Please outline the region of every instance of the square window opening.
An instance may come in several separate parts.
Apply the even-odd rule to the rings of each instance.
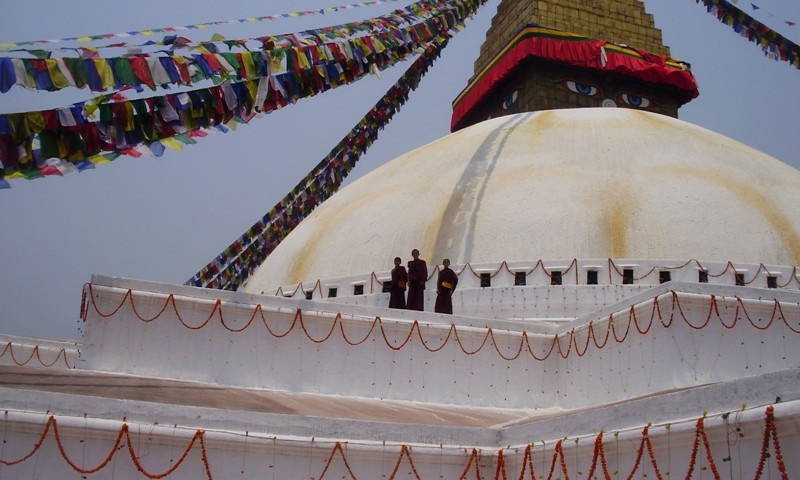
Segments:
[[[485,287],[490,287],[491,285],[491,275],[488,273],[481,273],[480,276],[480,285],[482,288]]]
[[[698,273],[698,279],[699,283],[708,283],[708,271],[706,270],[699,270]]]
[[[525,272],[515,272],[515,285],[520,286],[522,286],[526,285],[526,280],[527,276]]]
[[[589,285],[597,285],[598,283],[598,271],[596,270],[588,270],[586,276],[586,283]]]
[[[560,271],[552,271],[550,275],[550,281],[551,285],[562,285],[562,272]]]
[[[669,271],[660,271],[659,274],[659,283],[665,283],[671,281],[671,272]]]
[[[738,286],[745,286],[745,282],[744,275],[743,273],[736,273],[735,276],[735,285]]]
[[[358,285],[354,285],[353,290],[353,294],[356,295],[363,295],[364,293],[364,285],[360,284]]]
[[[337,297],[338,289],[336,288],[329,288],[328,291],[328,298],[333,298]]]
[[[313,290],[311,290],[306,292],[305,293],[305,299],[307,300],[311,300],[313,297]]]
[[[634,273],[633,269],[624,269],[623,272],[623,284],[633,284],[634,282]]]
[[[767,279],[767,284],[768,288],[777,288],[777,277],[775,276],[768,276]]]
[[[382,292],[385,293],[390,292],[391,285],[391,281],[384,281],[382,284]]]

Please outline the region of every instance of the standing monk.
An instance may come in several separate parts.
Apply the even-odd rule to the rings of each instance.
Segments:
[[[408,280],[408,275],[405,267],[401,265],[401,257],[394,257],[394,268],[391,272],[391,278],[390,295],[389,308],[405,309],[406,307],[405,293]]]
[[[408,262],[408,290],[407,309],[424,311],[424,296],[425,282],[427,279],[427,265],[425,261],[419,258],[419,251],[413,248],[412,253],[413,260]]]
[[[452,294],[455,289],[458,282],[458,278],[454,271],[449,268],[450,262],[446,257],[443,261],[443,267],[438,274],[437,285],[437,295],[435,305],[435,312],[440,313],[453,314],[452,299]]]

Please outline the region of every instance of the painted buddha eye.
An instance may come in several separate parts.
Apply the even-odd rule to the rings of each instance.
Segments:
[[[597,96],[601,94],[601,92],[599,88],[595,86],[588,84],[572,81],[565,81],[564,84],[569,90],[584,96]]]
[[[508,110],[516,101],[518,97],[518,90],[515,90],[512,94],[503,101],[502,105],[502,109],[504,110]]]
[[[624,103],[630,106],[640,108],[645,108],[650,107],[652,103],[650,99],[641,96],[623,93],[618,96]]]

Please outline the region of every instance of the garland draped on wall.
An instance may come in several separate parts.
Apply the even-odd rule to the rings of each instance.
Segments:
[[[63,364],[67,369],[71,369],[75,368],[74,360],[70,365],[68,358],[69,354],[65,348],[60,348],[56,354],[52,361],[47,361],[42,358],[42,352],[43,348],[38,345],[33,346],[32,350],[28,345],[23,345],[16,343],[18,350],[31,350],[27,357],[23,353],[18,359],[14,352],[14,342],[8,340],[0,353],[0,360],[7,354],[9,355],[12,363],[18,366],[24,366],[30,364],[37,367],[52,367],[58,363],[60,369],[60,364],[59,360],[63,360]],[[38,365],[33,361],[34,357],[37,361]]]
[[[494,454],[475,447],[439,447],[459,449],[467,460],[460,478],[507,480],[510,472],[519,468],[518,480],[583,478],[581,471],[576,471],[568,465],[565,453],[570,444],[577,446],[580,438],[557,440],[548,459],[548,444],[543,441],[516,447],[509,446],[498,450],[493,461]],[[135,442],[129,424],[123,421],[107,456],[96,465],[88,468],[68,454],[55,416],[49,415],[38,440],[27,454],[15,459],[0,458],[0,466],[13,467],[29,460],[36,461],[35,456],[51,432],[62,458],[74,472],[85,475],[98,472],[113,464],[116,455],[121,452],[127,453],[138,472],[148,479],[165,478],[180,468],[194,449],[199,449],[203,472],[207,480],[214,478],[206,430],[197,429],[185,448],[164,472],[151,472],[140,460],[143,455],[136,451],[141,441]],[[773,404],[764,407],[764,418],[761,433],[761,446],[757,454],[758,462],[752,478],[761,479],[766,465],[775,467],[781,480],[788,480],[788,470],[784,458]],[[709,469],[711,477],[717,480],[722,478],[708,438],[706,421],[709,417],[705,414],[694,421],[694,433],[689,452],[690,460],[683,478],[692,480],[696,469]],[[668,435],[672,425],[648,425],[642,428],[634,462],[626,478],[633,478],[642,465],[642,460],[649,463],[656,478],[663,479],[663,460],[660,468],[650,436],[652,430],[665,429]],[[604,433],[601,429],[594,440],[588,479],[600,477],[606,480],[624,477],[624,472],[612,472],[608,467],[606,448],[612,442],[604,441]],[[324,479],[335,460],[354,480],[358,478],[357,471],[348,459],[344,446],[352,442],[331,441],[332,447],[319,476],[314,478]],[[399,448],[397,459],[388,478],[397,479],[404,458],[408,471],[406,475],[421,480],[413,456],[413,448],[403,443]],[[507,464],[506,455],[518,457],[521,449],[522,457],[520,463]],[[727,420],[734,412],[726,412],[715,416]],[[542,460],[537,463],[534,449],[542,451]],[[259,441],[260,435],[247,432],[247,437]],[[216,478],[230,478],[233,472],[221,473]],[[277,437],[267,438],[274,447]],[[616,438],[620,432],[606,432]],[[749,478],[750,472],[741,472],[744,478]],[[495,470],[486,472],[487,464]],[[731,460],[727,457],[720,460],[726,462]]]
[[[494,349],[499,357],[507,361],[529,358],[541,362],[556,354],[565,360],[573,355],[584,357],[593,344],[594,349],[601,350],[607,346],[626,342],[634,330],[641,335],[647,335],[657,325],[669,330],[678,319],[693,330],[703,330],[715,319],[725,330],[732,330],[740,323],[762,331],[771,328],[785,327],[794,334],[800,334],[800,322],[786,314],[782,309],[791,308],[792,304],[776,300],[759,302],[771,306],[771,316],[767,319],[750,313],[740,296],[730,300],[709,294],[706,318],[694,323],[684,314],[680,292],[672,291],[654,297],[649,305],[632,305],[624,312],[613,313],[602,319],[588,323],[585,328],[573,328],[565,332],[540,336],[543,340],[538,347],[532,340],[536,335],[521,331],[518,346],[501,350],[495,337],[503,334],[488,327],[482,330],[482,338],[476,347],[461,342],[464,328],[455,324],[432,326],[427,324],[427,329],[438,331],[426,340],[419,320],[412,321],[403,339],[398,342],[390,340],[381,317],[377,316],[372,320],[366,334],[348,332],[340,312],[335,315],[326,334],[318,338],[310,334],[301,309],[297,309],[291,324],[283,330],[273,329],[261,304],[257,304],[242,318],[226,317],[224,304],[221,299],[216,300],[206,316],[197,323],[191,323],[182,315],[174,294],[167,295],[163,304],[152,317],[141,316],[137,309],[134,291],[129,288],[115,307],[104,310],[97,305],[93,284],[85,284],[83,294],[80,317],[84,322],[88,318],[90,307],[99,317],[107,319],[116,316],[124,306],[129,305],[136,318],[145,323],[153,322],[164,314],[176,317],[184,328],[195,331],[206,327],[215,319],[227,332],[240,333],[262,324],[272,338],[281,339],[298,328],[313,344],[321,344],[331,339],[336,331],[348,345],[355,347],[372,338],[381,339],[390,350],[398,351],[409,345],[415,337],[424,349],[431,353],[439,352],[451,342],[455,342],[462,353],[468,356],[474,355],[486,348]],[[735,303],[732,315],[720,309],[720,304]],[[190,309],[195,314],[199,313],[194,309]]]
[[[552,279],[553,275],[544,264],[544,260],[540,259],[535,262],[533,266],[525,270],[511,269],[507,261],[502,261],[497,268],[489,272],[483,270],[478,273],[468,261],[456,274],[459,278],[467,271],[475,278],[481,278],[481,274],[488,274],[491,280],[502,272],[512,275],[523,273],[526,278],[540,269],[547,278]],[[737,267],[730,261],[726,262],[724,269],[718,272],[712,272],[702,263],[694,258],[681,264],[669,265],[657,265],[631,279],[636,282],[640,281],[663,270],[670,271],[679,271],[691,264],[695,264],[700,270],[705,271],[709,278],[719,278],[726,274],[737,273]],[[318,278],[311,289],[306,289],[302,286],[307,282],[298,282],[293,289],[286,289],[282,286],[277,288],[273,295],[290,299],[300,292],[304,296],[318,289],[319,297],[323,297],[322,280]],[[608,259],[608,280],[612,284],[624,278],[624,268],[619,265],[612,259]],[[566,278],[571,271],[574,276],[574,285],[581,284],[577,259],[573,259],[565,270],[561,267],[551,270],[557,270],[562,278]],[[800,280],[797,276],[797,267],[795,266],[785,282],[781,283],[776,282],[774,288],[800,288]],[[762,262],[749,279],[742,279],[742,286],[754,286],[762,273],[770,276],[770,271]],[[369,282],[370,294],[374,293],[373,288],[376,284],[382,288],[386,280],[378,277],[378,273],[374,271],[369,274]],[[430,281],[437,275],[442,267],[438,266],[430,270],[426,281]],[[616,275],[615,279],[612,272]]]
[[[787,62],[800,70],[800,47],[773,30],[766,25],[758,21],[726,0],[696,0],[696,3],[702,3],[706,8],[708,12],[714,14],[719,21],[729,26],[736,32],[750,41],[759,45],[765,54],[775,59]],[[786,21],[791,27],[794,23]]]

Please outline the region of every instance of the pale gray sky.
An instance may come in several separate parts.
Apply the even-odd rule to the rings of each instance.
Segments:
[[[179,152],[169,151],[159,159],[125,157],[83,173],[31,181],[12,180],[10,190],[0,190],[0,333],[75,339],[80,335],[79,307],[82,287],[93,273],[182,284],[269,210],[339,141],[407,67],[407,61],[383,74],[326,93],[257,119],[231,133],[212,135]],[[644,0],[674,57],[691,63],[700,87],[700,96],[680,111],[680,118],[738,140],[800,168],[797,115],[800,110],[800,69],[765,58],[761,50],[720,23],[694,0]],[[143,0],[127,5],[91,0],[72,2],[31,0],[6,3],[0,19],[0,42],[59,38],[242,18],[355,3],[344,0],[286,0],[221,2],[170,2]],[[466,84],[498,0],[491,0],[453,41],[402,110],[354,170],[350,180],[411,149],[448,134],[452,100]],[[274,22],[247,23],[198,31],[192,39],[208,39],[215,32],[230,38],[248,38],[340,23],[380,15],[410,2],[401,1],[329,14]],[[54,108],[92,97],[86,90],[52,93],[15,89],[0,97],[0,113]],[[800,4],[795,0],[761,0],[755,16],[795,42],[800,42],[800,26],[789,27],[784,20],[800,22]],[[749,13],[749,3],[738,2]]]

